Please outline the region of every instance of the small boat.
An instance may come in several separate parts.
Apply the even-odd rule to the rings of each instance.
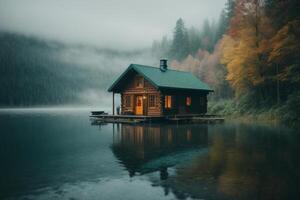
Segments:
[[[91,111],[91,114],[94,115],[102,115],[109,114],[104,112],[105,111]]]

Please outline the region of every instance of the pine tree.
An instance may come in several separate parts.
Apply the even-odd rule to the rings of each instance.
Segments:
[[[212,52],[214,45],[214,33],[212,29],[212,27],[207,19],[206,19],[203,24],[203,26],[201,36],[201,48],[210,52]]]
[[[192,56],[193,55],[198,51],[201,46],[201,37],[200,33],[201,34],[199,30],[194,27],[193,27],[188,30],[189,42],[189,52]]]
[[[235,0],[227,0],[227,2],[226,2],[224,11],[225,13],[225,19],[227,22],[227,26],[229,26],[229,23],[231,19],[234,15],[235,4]]]
[[[173,40],[170,51],[170,57],[174,59],[180,60],[180,61],[184,59],[189,53],[189,47],[188,43],[189,43],[187,31],[184,24],[183,20],[180,18],[179,18],[176,23]]]
[[[274,26],[278,29],[282,28],[284,26],[291,21],[296,20],[300,20],[300,11],[299,13],[300,5],[300,1],[298,0],[265,0],[265,9],[269,17],[273,19],[272,21]]]
[[[171,44],[171,41],[166,37],[168,36],[163,36],[163,38],[162,39],[158,41],[159,40],[154,40],[152,44],[152,49],[151,47],[152,54],[153,56],[159,59],[163,58],[168,56]]]
[[[215,43],[217,43],[217,41],[221,39],[225,33],[228,27],[228,22],[227,22],[225,10],[221,10],[223,11],[221,12],[217,26],[216,34]]]

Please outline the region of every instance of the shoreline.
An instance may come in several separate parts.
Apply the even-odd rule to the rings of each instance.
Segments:
[[[221,100],[219,101],[211,101],[208,106],[208,113],[220,115],[224,117],[228,120],[235,120],[254,123],[253,122],[276,124],[281,124],[289,127],[293,127],[298,126],[300,119],[287,109],[286,105],[267,107],[256,108],[252,107],[248,108],[243,105],[238,105],[232,100]]]

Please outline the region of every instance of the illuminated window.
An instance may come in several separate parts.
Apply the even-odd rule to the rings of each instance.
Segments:
[[[156,105],[156,96],[154,95],[149,95],[149,107],[155,107]]]
[[[172,96],[166,95],[165,98],[165,108],[171,108],[172,102]]]
[[[186,97],[186,106],[191,106],[192,101],[191,97]]]
[[[137,78],[136,76],[136,87],[141,88],[142,88],[144,84],[143,85],[144,80],[143,77],[138,76]]]
[[[132,103],[131,102],[131,96],[130,95],[126,95],[125,98],[125,107],[131,107]]]

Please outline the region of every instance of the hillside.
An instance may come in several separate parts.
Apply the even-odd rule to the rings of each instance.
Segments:
[[[45,41],[38,39],[14,34],[4,33],[0,33],[0,106],[21,106],[44,105],[82,104],[96,103],[98,97],[99,103],[108,96],[104,91],[112,81],[112,79],[120,73],[120,68],[124,69],[133,58],[140,57],[144,52],[140,51],[126,52],[122,52],[79,45],[75,46],[67,45],[51,41]]]

